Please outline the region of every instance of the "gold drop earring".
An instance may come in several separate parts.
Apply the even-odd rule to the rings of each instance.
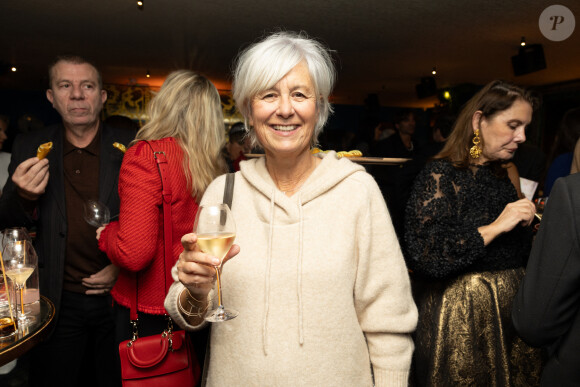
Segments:
[[[473,145],[470,149],[470,154],[472,158],[477,159],[479,158],[482,152],[482,149],[480,145],[481,139],[479,136],[479,129],[475,129],[474,136],[472,140]]]

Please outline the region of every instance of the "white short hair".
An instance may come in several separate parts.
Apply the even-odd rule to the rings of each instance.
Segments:
[[[248,121],[251,115],[251,101],[259,93],[272,87],[297,65],[304,60],[307,64],[312,81],[314,85],[316,95],[318,117],[313,136],[312,145],[316,144],[319,135],[332,111],[332,107],[328,100],[334,85],[336,73],[330,51],[325,45],[309,37],[304,33],[284,32],[273,33],[260,41],[250,46],[239,54],[235,66],[233,77],[233,96],[237,107],[244,117],[246,122],[246,129],[253,145],[257,144],[255,133],[248,125]]]

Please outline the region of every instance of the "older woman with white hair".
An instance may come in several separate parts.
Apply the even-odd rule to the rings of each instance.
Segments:
[[[413,346],[410,335],[417,323],[417,311],[412,298],[407,271],[388,211],[377,184],[363,168],[331,152],[320,158],[310,153],[332,109],[328,101],[334,82],[335,72],[329,51],[320,43],[301,34],[283,32],[273,34],[246,49],[238,59],[234,75],[234,99],[245,118],[250,139],[265,150],[265,157],[244,161],[236,174],[232,210],[237,226],[236,244],[230,249],[221,277],[223,288],[223,303],[239,312],[239,317],[229,321],[213,324],[211,335],[211,352],[207,383],[211,386],[233,385],[256,386],[372,386],[382,386],[407,384]],[[204,314],[212,304],[216,258],[200,251],[195,233],[182,237],[184,249],[174,271],[176,280],[166,298],[165,307],[178,324],[187,329],[196,329],[204,325]],[[207,188],[201,204],[222,202],[226,176],[220,176]]]

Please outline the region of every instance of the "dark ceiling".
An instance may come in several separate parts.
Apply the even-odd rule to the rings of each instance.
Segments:
[[[230,64],[240,49],[267,32],[278,29],[303,30],[327,43],[336,53],[338,81],[333,98],[334,103],[361,105],[368,93],[377,93],[383,106],[429,107],[435,103],[436,98],[418,99],[414,88],[422,77],[430,77],[433,66],[437,68],[437,87],[449,87],[466,83],[483,84],[495,78],[510,80],[523,85],[546,85],[580,80],[580,27],[568,39],[560,42],[549,41],[541,33],[538,26],[539,15],[554,1],[506,0],[464,1],[440,0],[389,1],[385,0],[251,0],[145,0],[144,11],[137,10],[136,0],[4,0],[0,6],[0,63],[18,66],[18,72],[0,73],[0,89],[45,88],[47,64],[55,54],[75,52],[95,59],[101,69],[106,83],[159,85],[170,71],[180,68],[190,68],[204,73],[221,89],[229,89]],[[517,53],[522,35],[530,43],[542,43],[548,68],[526,75],[514,76],[510,58]],[[580,1],[564,0],[557,3],[567,6],[579,20],[580,16]],[[148,69],[152,78],[144,78]]]

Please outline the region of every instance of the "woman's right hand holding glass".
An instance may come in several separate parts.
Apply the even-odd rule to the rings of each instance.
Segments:
[[[215,280],[216,272],[215,267],[220,265],[220,260],[216,257],[202,252],[197,243],[197,235],[194,233],[184,234],[181,240],[184,249],[181,254],[177,264],[178,278],[183,285],[189,290],[190,294],[196,298],[205,300],[210,291],[213,287]],[[226,255],[222,264],[239,253],[240,249],[238,245],[234,244]]]
[[[492,241],[498,236],[513,229],[519,224],[523,226],[528,226],[533,222],[535,211],[535,206],[533,202],[527,199],[521,199],[514,202],[507,204],[504,209],[496,219],[491,224],[477,228],[484,240],[484,245],[488,245]]]

